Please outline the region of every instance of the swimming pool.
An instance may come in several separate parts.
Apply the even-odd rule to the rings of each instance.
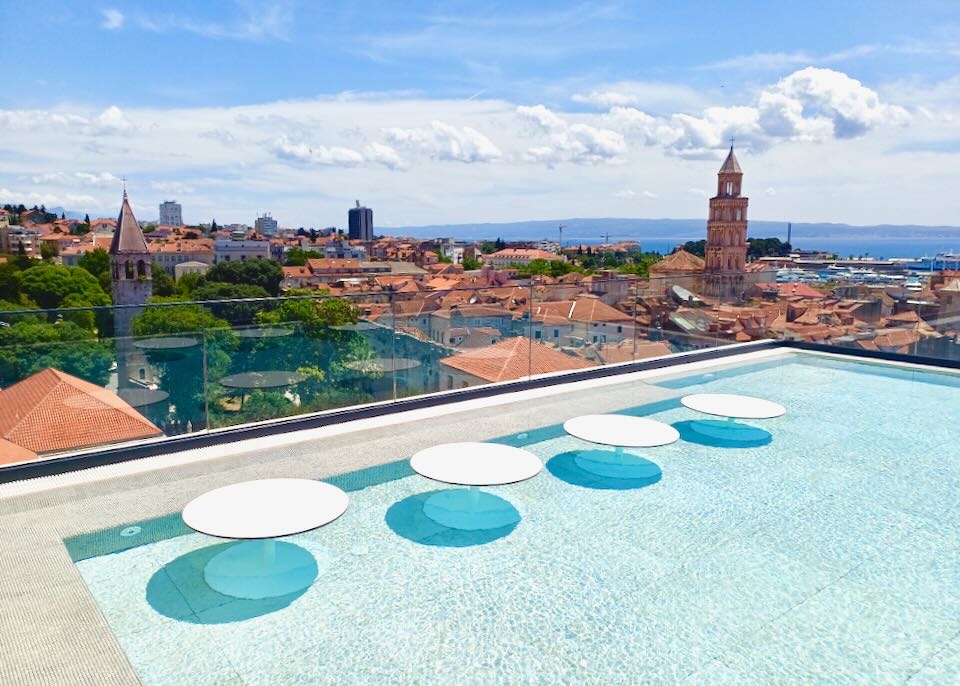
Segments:
[[[597,683],[769,684],[782,683],[955,683],[960,677],[960,440],[960,383],[955,376],[797,355],[783,360],[661,382],[681,392],[747,393],[774,400],[788,409],[782,418],[752,422],[770,432],[771,441],[743,447],[710,443],[689,432],[689,422],[705,419],[672,400],[624,411],[680,425],[684,439],[670,446],[633,451],[658,465],[663,477],[648,485],[580,483],[561,469],[548,469],[530,481],[489,489],[510,501],[522,515],[518,526],[480,540],[423,525],[416,517],[417,498],[439,487],[397,463],[331,480],[352,492],[348,512],[328,527],[285,539],[314,553],[321,575],[305,593],[275,601],[233,601],[206,588],[201,571],[206,560],[230,543],[186,531],[176,514],[66,541],[81,574],[143,684]],[[546,462],[574,451],[595,448],[552,427],[533,427],[502,441],[528,448]],[[572,403],[569,416],[590,412]]]

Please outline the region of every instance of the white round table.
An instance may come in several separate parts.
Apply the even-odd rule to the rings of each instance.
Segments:
[[[656,447],[670,444],[679,440],[680,434],[674,427],[658,421],[647,418],[613,414],[583,415],[566,421],[562,427],[567,433],[583,440],[603,445],[614,446],[619,453],[626,447]]]
[[[470,487],[467,489],[455,489],[439,491],[428,498],[423,505],[424,514],[434,521],[449,528],[468,530],[492,529],[515,524],[520,519],[516,509],[507,501],[492,494],[480,491],[478,487],[516,483],[536,476],[543,467],[539,458],[526,450],[501,444],[476,442],[463,442],[437,445],[418,452],[410,460],[411,467],[420,475],[439,482]]]
[[[595,451],[580,452],[572,459],[579,468],[591,474],[607,478],[648,480],[652,483],[659,480],[661,472],[657,465],[641,457],[625,453],[624,447],[654,447],[667,445],[678,441],[681,435],[674,427],[652,419],[614,414],[579,416],[566,421],[562,427],[568,434],[589,442],[615,447],[613,452]]]
[[[313,582],[318,572],[316,561],[308,551],[291,543],[277,542],[273,538],[305,532],[332,522],[344,513],[349,503],[349,495],[333,485],[313,480],[281,478],[242,482],[212,490],[192,500],[183,510],[182,517],[187,526],[202,533],[222,538],[247,539],[244,543],[232,546],[212,558],[204,570],[204,578],[212,589],[225,595],[247,599],[260,599],[279,596],[303,590]]]
[[[781,405],[771,401],[750,396],[730,394],[693,394],[682,398],[681,403],[688,408],[706,414],[725,417],[732,421],[736,419],[767,419],[782,416],[787,410]]]

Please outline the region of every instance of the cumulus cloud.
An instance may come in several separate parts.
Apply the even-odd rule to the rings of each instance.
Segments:
[[[676,113],[668,117],[658,117],[633,107],[613,107],[603,118],[607,125],[622,132],[630,139],[645,145],[660,145],[670,154],[694,159],[711,157],[732,139],[740,146],[756,152],[764,150],[780,140],[820,142],[833,138],[842,139],[859,137],[881,124],[905,124],[909,119],[906,109],[883,103],[876,92],[843,73],[828,69],[809,67],[793,73],[761,91],[752,105],[708,107],[699,114]]]
[[[112,8],[102,9],[101,13],[103,20],[100,27],[107,30],[115,30],[119,29],[123,26],[125,19],[124,13]]]
[[[349,148],[334,146],[329,147],[321,145],[313,146],[303,143],[293,142],[288,136],[280,136],[274,140],[270,146],[271,152],[278,158],[289,161],[327,166],[339,166],[350,167],[364,163],[364,156],[359,152]]]
[[[423,154],[435,160],[456,161],[467,163],[479,163],[496,161],[504,155],[494,142],[474,128],[467,126],[457,127],[434,119],[429,128],[388,128],[383,130],[383,136],[391,143],[416,153]]]
[[[615,131],[580,123],[571,124],[542,105],[518,107],[516,111],[521,120],[527,124],[533,135],[545,137],[546,141],[542,144],[529,147],[524,154],[524,158],[531,161],[544,163],[550,166],[566,161],[582,164],[595,164],[617,160],[627,149],[623,135]]]
[[[398,170],[407,168],[409,165],[403,160],[395,149],[382,143],[372,142],[365,148],[367,160],[381,164],[389,169]]]
[[[0,110],[0,127],[17,131],[25,131],[59,129],[68,129],[81,134],[94,136],[131,133],[136,129],[122,110],[115,106],[110,106],[98,114],[88,115],[69,112],[41,110]]]

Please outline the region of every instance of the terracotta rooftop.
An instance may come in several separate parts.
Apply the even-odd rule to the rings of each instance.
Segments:
[[[588,361],[570,356],[557,350],[538,343],[533,343],[526,337],[508,338],[496,344],[439,360],[443,365],[489,382],[494,382],[520,379],[530,374],[543,374],[562,371],[588,368],[594,365]]]
[[[650,266],[648,271],[652,274],[665,273],[700,273],[704,271],[706,261],[682,249],[680,249],[675,252]]]
[[[539,302],[535,305],[533,315],[547,315],[564,318],[571,321],[588,322],[617,322],[632,321],[631,316],[605,303],[594,295],[583,295],[572,301]]]
[[[36,373],[0,392],[0,464],[38,458],[39,454],[160,435],[161,431],[113,392],[55,369],[47,368]],[[17,446],[19,450],[12,449],[7,443]]]

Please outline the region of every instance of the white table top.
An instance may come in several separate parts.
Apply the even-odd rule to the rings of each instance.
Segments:
[[[328,524],[343,514],[347,508],[349,497],[344,491],[328,483],[305,479],[280,478],[242,482],[212,490],[192,500],[183,510],[182,517],[185,523],[195,531],[222,538],[247,539],[272,538],[300,533]]]
[[[430,479],[451,484],[473,486],[496,485],[514,483],[531,478],[540,472],[542,464],[539,458],[526,450],[501,444],[477,442],[462,442],[437,445],[418,452],[410,460],[411,466],[416,472]]]
[[[778,417],[786,413],[786,409],[781,405],[771,401],[749,396],[729,394],[693,394],[682,398],[681,403],[685,406],[696,411],[712,415],[732,418],[751,419],[764,419]]]
[[[671,426],[661,422],[646,418],[612,414],[584,415],[566,421],[563,426],[567,433],[581,439],[598,444],[621,447],[652,447],[666,445],[677,441],[680,437],[679,432]]]

